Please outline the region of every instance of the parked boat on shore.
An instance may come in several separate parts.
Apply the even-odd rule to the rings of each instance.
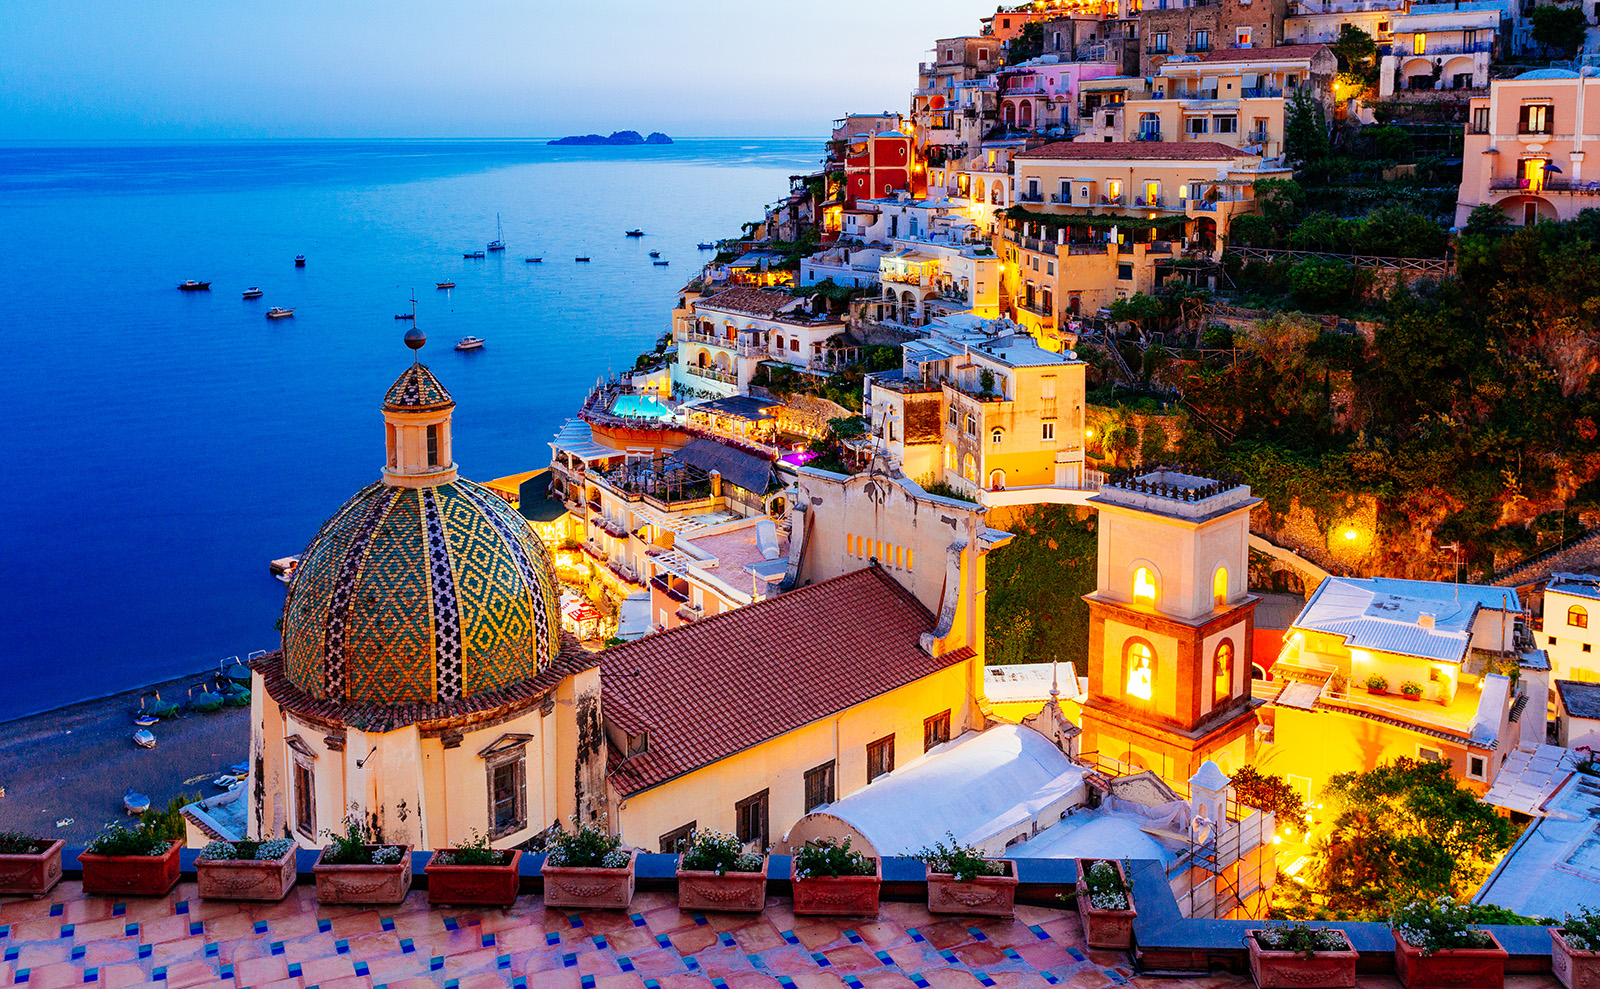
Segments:
[[[143,748],[152,749],[156,746],[156,737],[147,729],[142,728],[133,733],[132,738],[135,744]],[[135,813],[132,810],[128,813]]]
[[[269,570],[275,578],[286,584],[290,582],[294,573],[300,562],[301,558],[299,553],[270,561]]]

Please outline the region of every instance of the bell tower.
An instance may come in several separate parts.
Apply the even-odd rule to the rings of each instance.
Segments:
[[[1090,501],[1099,511],[1097,590],[1085,597],[1090,609],[1088,662],[1089,696],[1083,707],[1083,752],[1141,766],[1170,779],[1187,780],[1209,758],[1235,768],[1248,758],[1248,744],[1254,724],[1250,694],[1254,598],[1248,591],[1249,511],[1260,502],[1237,478],[1212,479],[1175,467],[1164,466],[1113,476]]]

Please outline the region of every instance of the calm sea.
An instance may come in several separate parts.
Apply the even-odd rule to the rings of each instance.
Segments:
[[[11,272],[0,313],[4,365],[5,518],[0,521],[0,720],[196,670],[229,656],[274,646],[284,588],[268,574],[268,559],[296,552],[348,495],[377,476],[383,454],[380,396],[411,357],[400,343],[411,298],[430,343],[421,355],[456,397],[455,451],[466,476],[481,480],[547,465],[550,439],[598,376],[626,368],[667,329],[678,290],[706,258],[694,245],[728,235],[787,190],[787,175],[817,167],[820,139],[683,140],[669,147],[551,148],[540,142],[351,142],[37,146],[0,144],[0,253]],[[494,238],[498,211],[509,248],[480,261],[460,257]],[[488,340],[482,352],[456,353],[452,344],[469,333]],[[174,286],[186,278],[212,281],[211,292],[181,293]],[[294,307],[293,319],[267,321],[269,306]],[[246,286],[262,287],[262,299],[240,301]],[[652,249],[671,265],[651,266]]]

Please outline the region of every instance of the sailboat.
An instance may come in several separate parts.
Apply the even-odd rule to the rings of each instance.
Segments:
[[[491,252],[496,251],[503,251],[506,247],[503,237],[503,231],[500,220],[500,214],[497,212],[497,238],[487,245],[487,250]]]

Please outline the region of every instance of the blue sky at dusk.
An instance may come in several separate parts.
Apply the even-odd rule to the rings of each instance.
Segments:
[[[519,137],[632,128],[684,136],[821,134],[832,118],[848,111],[905,110],[918,62],[928,59],[934,38],[977,32],[979,18],[995,4],[968,0],[709,0],[705,2],[486,0],[279,0],[269,3],[191,0],[3,0],[0,35],[0,139],[387,137]]]

